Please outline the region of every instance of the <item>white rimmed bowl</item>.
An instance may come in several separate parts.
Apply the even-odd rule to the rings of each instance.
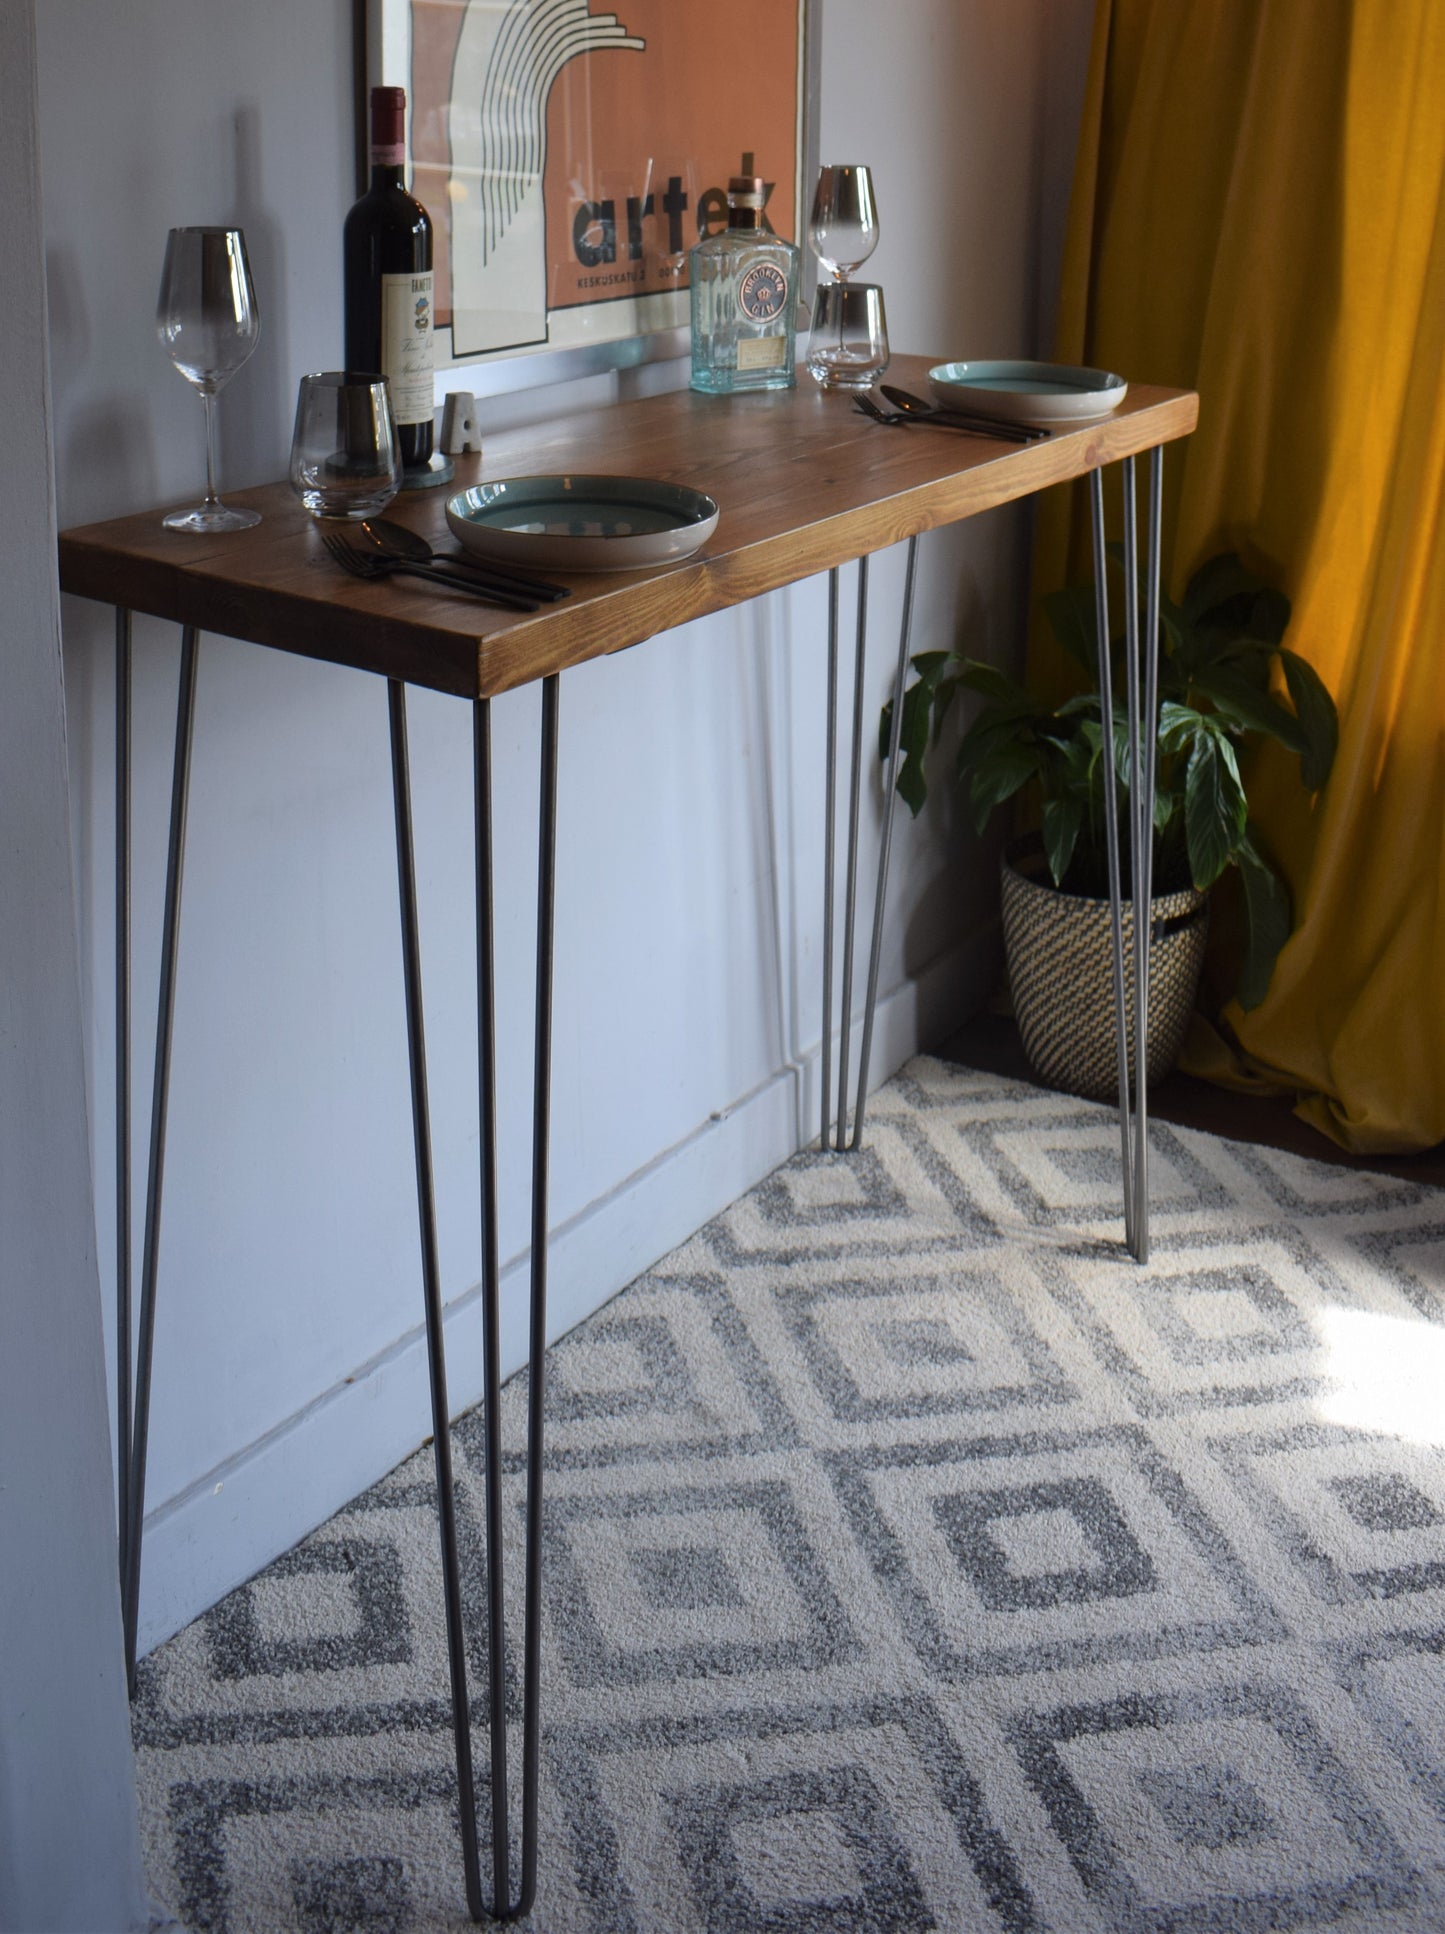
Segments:
[[[461,546],[481,557],[523,569],[595,572],[641,568],[685,559],[703,546],[716,528],[720,512],[714,499],[689,487],[658,480],[592,475],[510,477],[478,485],[451,497],[444,508],[448,524]]]

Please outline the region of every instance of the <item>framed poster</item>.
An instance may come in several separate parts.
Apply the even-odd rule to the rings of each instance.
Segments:
[[[797,241],[816,163],[816,0],[618,0],[617,11],[604,11],[599,0],[360,0],[365,9],[365,86],[398,84],[407,90],[410,186],[432,218],[434,234],[436,361],[442,388],[449,370],[465,366],[473,390],[511,387],[685,352],[689,247],[726,224],[726,181],[736,173],[759,174],[767,184],[766,220],[779,234]]]

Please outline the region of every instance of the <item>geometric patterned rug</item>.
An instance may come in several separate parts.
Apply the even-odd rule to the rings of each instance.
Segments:
[[[1117,1115],[1111,1109],[919,1058],[873,1098],[861,1157],[796,1156],[549,1352],[541,1865],[533,1928],[552,1934],[994,1934],[1230,1934],[1289,1928],[1415,1934],[1445,1928],[1445,1193],[1158,1123],[1151,1127],[1152,1258],[1142,1269],[1122,1252]],[[384,1934],[464,1927],[430,1457],[421,1452],[144,1662],[135,1722],[152,1891],[189,1927],[229,1934]],[[479,1417],[455,1429],[474,1685],[484,1683]],[[522,1388],[505,1394],[511,1583],[520,1580]],[[475,1750],[486,1848],[486,1741],[479,1723]]]

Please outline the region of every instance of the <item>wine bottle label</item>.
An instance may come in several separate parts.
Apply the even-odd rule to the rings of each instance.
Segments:
[[[429,270],[403,274],[390,274],[381,276],[381,372],[388,378],[394,418],[398,425],[414,425],[432,421],[434,410],[433,272]]]

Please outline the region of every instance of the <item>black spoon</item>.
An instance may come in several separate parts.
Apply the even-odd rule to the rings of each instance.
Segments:
[[[423,536],[403,525],[384,518],[371,518],[359,522],[357,528],[383,554],[412,561],[457,569],[510,586],[543,602],[556,602],[570,595],[570,588],[532,577],[508,567],[459,552],[436,551]]]
[[[982,420],[976,423],[962,418],[955,419],[944,415],[933,417],[920,413],[902,411],[892,414],[881,409],[871,396],[861,392],[854,395],[855,408],[875,421],[888,426],[908,428],[930,423],[962,433],[1011,442],[1018,441],[1017,433],[1006,426],[997,426]]]
[[[1021,441],[1028,442],[1046,439],[1049,433],[1046,429],[1022,424],[1010,419],[981,415],[931,404],[898,387],[880,384],[882,395],[904,414],[922,421],[933,421],[978,429],[988,427]]]

